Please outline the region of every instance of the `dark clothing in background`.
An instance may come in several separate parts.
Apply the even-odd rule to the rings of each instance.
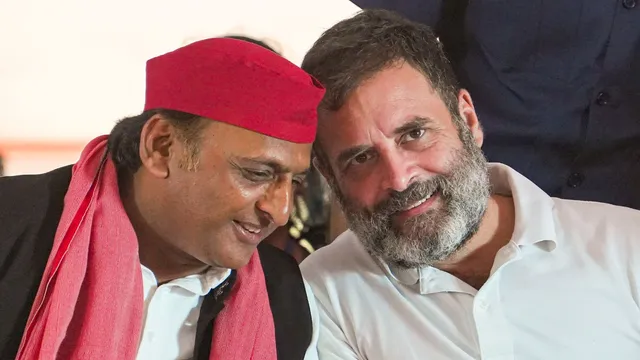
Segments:
[[[640,0],[421,0],[352,0],[361,8],[383,8],[396,11],[410,19],[424,23],[434,28],[449,55],[462,86],[469,90],[485,133],[484,151],[490,161],[505,163],[526,176],[552,196],[574,199],[606,202],[640,209]]]

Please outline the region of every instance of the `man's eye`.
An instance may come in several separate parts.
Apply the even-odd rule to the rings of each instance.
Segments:
[[[352,161],[355,164],[362,164],[369,160],[370,159],[370,155],[367,153],[363,153],[354,157]]]
[[[373,158],[374,154],[372,152],[368,151],[357,155],[350,160],[346,166],[348,168],[352,166],[359,166],[369,162]]]
[[[411,141],[417,140],[423,137],[426,131],[423,129],[415,129],[410,131],[403,135],[400,142],[403,143]]]
[[[267,181],[272,180],[273,176],[270,172],[253,170],[245,170],[245,177],[250,180],[253,181]]]

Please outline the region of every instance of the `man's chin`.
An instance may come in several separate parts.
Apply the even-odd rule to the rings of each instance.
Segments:
[[[388,264],[399,268],[410,269],[421,268],[431,266],[452,256],[459,248],[460,244],[447,246],[441,243],[436,244],[438,237],[430,232],[417,232],[406,229],[402,231],[409,232],[409,236],[395,235],[389,234],[385,239],[377,242],[364,244],[370,254],[383,260]]]
[[[246,266],[250,261],[255,251],[257,251],[256,247],[244,247],[241,249],[237,249],[234,251],[223,255],[225,256],[218,256],[214,259],[210,259],[207,263],[214,267],[228,269],[237,270]]]
[[[235,259],[228,259],[224,261],[220,261],[216,263],[215,267],[225,269],[237,270],[244,267],[245,266],[249,263],[250,259],[250,256],[249,258]]]

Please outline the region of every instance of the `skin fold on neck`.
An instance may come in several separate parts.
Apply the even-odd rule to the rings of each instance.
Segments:
[[[434,267],[451,274],[478,290],[488,279],[497,252],[511,240],[515,224],[515,211],[513,198],[501,195],[492,195],[489,199],[487,209],[477,232],[467,243],[464,247],[444,261],[434,264]]]
[[[207,270],[210,266],[199,261],[174,247],[153,229],[154,211],[150,210],[159,206],[153,202],[147,201],[141,191],[136,191],[138,187],[134,185],[135,178],[123,183],[121,187],[121,195],[122,203],[136,233],[139,246],[139,255],[141,264],[150,269],[154,274],[159,284],[165,283],[178,278],[201,273]]]

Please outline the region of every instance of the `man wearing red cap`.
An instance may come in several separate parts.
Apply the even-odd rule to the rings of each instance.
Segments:
[[[259,243],[277,227],[287,223],[293,187],[308,168],[316,127],[316,109],[325,91],[312,77],[280,56],[255,44],[233,39],[207,39],[147,61],[146,103],[143,114],[121,120],[108,135],[90,141],[76,164],[41,175],[2,178],[0,182],[0,352],[0,358],[35,359],[309,359],[317,357],[313,344],[317,335],[312,326],[313,297],[308,294],[295,261],[282,252]]]

